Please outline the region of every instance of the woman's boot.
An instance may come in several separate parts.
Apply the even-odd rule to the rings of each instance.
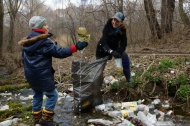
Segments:
[[[131,75],[130,70],[123,70],[123,72],[125,76],[127,82],[131,82],[132,80],[131,79]]]
[[[59,126],[58,123],[57,123],[53,121],[54,113],[54,112],[49,110],[43,109],[42,115],[42,119],[40,120],[40,124],[43,126]]]
[[[40,110],[41,111],[33,112],[32,113],[32,114],[34,122],[34,126],[38,126],[36,125],[39,124],[39,121],[42,117],[42,111]]]

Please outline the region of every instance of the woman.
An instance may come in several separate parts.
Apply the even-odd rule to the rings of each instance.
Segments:
[[[130,71],[130,61],[128,55],[125,51],[127,46],[127,42],[126,27],[124,24],[124,20],[125,18],[122,12],[117,12],[113,17],[108,20],[104,27],[101,39],[100,40],[98,43],[96,50],[96,59],[99,59],[104,57],[109,56],[109,60],[113,58],[111,57],[118,58],[122,58],[122,62],[123,72],[126,78],[127,82],[131,82]]]

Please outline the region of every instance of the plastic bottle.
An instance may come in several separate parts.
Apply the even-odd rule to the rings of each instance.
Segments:
[[[121,103],[113,103],[113,108],[117,110],[121,110],[121,105],[122,107]]]
[[[12,124],[12,120],[7,120],[2,122],[1,121],[0,126],[11,126]]]
[[[137,110],[140,111],[144,111],[146,105],[142,104],[138,105],[137,106]]]
[[[154,112],[156,116],[157,114],[157,120],[159,121],[163,121],[164,119],[164,117],[165,113],[159,110],[155,109]]]
[[[154,104],[150,104],[149,106],[148,104],[149,111],[152,115],[154,112],[155,107]]]
[[[111,103],[106,103],[108,104],[103,104],[95,106],[96,111],[97,110],[104,111],[108,111],[113,110],[113,106],[112,108],[113,104]]]
[[[161,102],[160,99],[156,99],[151,103],[155,105],[161,104],[159,103]]]
[[[112,117],[116,117],[120,118],[124,117],[125,118],[130,117],[134,117],[134,111],[129,109],[127,109],[125,110],[112,111],[108,111],[108,116]]]
[[[137,114],[137,116],[142,122],[143,123],[147,125],[148,126],[156,126],[150,122],[147,117],[143,112],[139,111]]]
[[[173,122],[169,121],[158,121],[154,124],[156,124],[156,126],[175,126]]]
[[[121,123],[116,126],[134,126],[134,124],[132,124],[129,120],[125,119],[124,119],[122,123]]]
[[[169,101],[167,99],[166,102],[165,100],[163,104],[162,102],[162,106],[164,109],[168,109],[170,106]]]
[[[131,101],[133,102],[122,102],[122,108],[137,107],[135,106],[137,106],[137,102],[135,101]]]
[[[12,126],[12,125],[17,123],[20,119],[19,118],[15,118],[12,120],[8,120],[1,122],[0,121],[0,126]]]
[[[171,115],[173,112],[174,111],[170,110],[164,115],[164,121],[170,121]]]

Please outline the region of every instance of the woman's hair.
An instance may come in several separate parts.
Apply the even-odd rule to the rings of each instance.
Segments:
[[[123,21],[122,24],[121,23],[119,33],[122,34],[123,34],[124,30],[125,32],[127,27],[126,25]]]

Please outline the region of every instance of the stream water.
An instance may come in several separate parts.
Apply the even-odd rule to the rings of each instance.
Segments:
[[[100,112],[93,109],[86,113],[80,113],[77,115],[73,113],[73,97],[67,96],[63,96],[64,93],[59,93],[59,97],[60,97],[55,109],[55,121],[58,122],[60,126],[88,126],[87,122],[89,118],[90,119],[103,119],[112,120],[112,118],[104,115]],[[5,98],[5,96],[0,99],[1,105],[6,105],[6,101],[9,99],[19,101],[24,105],[31,104],[32,98],[31,100],[32,90],[30,89],[22,89],[18,92],[14,93],[12,93],[12,96],[8,95]],[[182,111],[182,107],[177,107],[179,108],[174,108],[175,116],[174,115],[171,119],[174,123],[177,126],[190,126],[190,116],[184,116]],[[46,102],[45,98],[44,100],[44,104]],[[9,93],[7,92],[6,92],[7,94]],[[110,101],[109,99],[108,101]]]

